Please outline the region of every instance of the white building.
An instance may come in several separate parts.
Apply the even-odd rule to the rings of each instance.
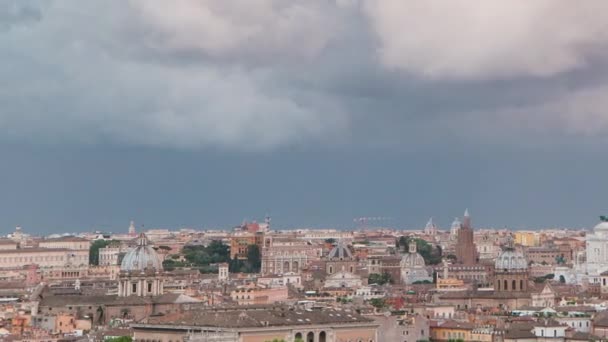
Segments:
[[[402,282],[405,284],[412,284],[419,281],[432,281],[432,277],[430,277],[426,268],[425,262],[423,257],[417,252],[416,245],[416,241],[411,241],[409,245],[409,253],[405,254],[400,261]]]
[[[330,275],[326,279],[324,286],[326,288],[352,288],[356,289],[362,286],[362,280],[360,276],[349,272],[344,270],[342,270]]]
[[[600,283],[600,274],[608,270],[608,219],[602,216],[602,222],[595,226],[593,233],[587,234],[586,239],[586,266],[587,274],[591,283]]]
[[[361,288],[357,289],[355,293],[355,297],[359,297],[365,299],[363,300],[368,300],[376,298],[383,298],[386,296],[386,292],[379,287],[379,286],[375,284],[371,284],[371,285],[361,287]]]
[[[568,326],[562,324],[554,320],[549,319],[545,320],[542,320],[534,324],[534,328],[533,332],[536,337],[553,338],[564,338],[566,335],[566,329],[568,329]]]

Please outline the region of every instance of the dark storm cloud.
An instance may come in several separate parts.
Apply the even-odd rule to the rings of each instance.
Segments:
[[[0,32],[9,30],[14,26],[31,24],[39,21],[42,19],[41,8],[41,2],[36,0],[7,0],[0,3]]]
[[[443,11],[433,11],[431,1],[260,1],[243,2],[183,0],[168,2],[132,1],[101,1],[9,2],[0,8],[0,22],[7,27],[20,27],[1,34],[2,81],[0,125],[7,133],[4,139],[95,143],[99,142],[192,148],[218,146],[240,149],[263,149],[294,144],[388,140],[392,144],[406,144],[422,137],[465,136],[491,140],[496,131],[507,136],[539,126],[538,134],[552,136],[554,132],[594,136],[608,125],[608,117],[603,113],[605,93],[605,67],[600,62],[608,41],[602,1],[589,1],[573,10],[566,0],[523,5],[489,1],[482,5],[458,0]],[[476,20],[479,12],[487,16],[502,15],[502,22]],[[553,13],[552,21],[539,23],[536,19],[540,13]],[[453,18],[452,12],[459,13],[466,21]]]

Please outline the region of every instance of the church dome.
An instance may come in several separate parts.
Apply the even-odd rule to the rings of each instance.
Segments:
[[[337,259],[342,260],[347,259],[353,259],[353,257],[352,253],[346,244],[343,243],[343,241],[339,241],[335,247],[331,250],[328,256],[329,259]]]
[[[417,252],[417,247],[415,241],[411,241],[409,244],[409,252],[402,257],[400,264],[402,268],[420,267],[425,267],[425,262],[423,257]]]
[[[401,267],[409,268],[410,267],[418,267],[422,266],[423,267],[425,266],[425,262],[423,257],[418,253],[406,253],[402,258],[400,263]]]
[[[138,245],[127,253],[124,257],[121,264],[120,270],[127,272],[150,270],[161,271],[163,270],[162,263],[156,252],[152,247],[148,245],[148,241],[145,234],[141,233],[138,238]]]
[[[528,265],[527,260],[523,254],[523,253],[510,249],[508,249],[500,253],[495,262],[495,270],[523,270],[527,269]]]
[[[604,221],[602,221],[594,227],[594,231],[597,232],[608,232],[608,222]]]

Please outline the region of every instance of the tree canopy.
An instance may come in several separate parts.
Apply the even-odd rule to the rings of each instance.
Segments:
[[[392,283],[392,279],[390,274],[389,273],[377,274],[378,273],[373,273],[369,275],[368,280],[368,284],[373,284],[382,285]]]
[[[424,259],[427,265],[436,265],[441,263],[442,259],[442,249],[438,246],[435,247],[426,241],[422,239],[416,238],[409,236],[401,236],[397,242],[398,246],[401,250],[408,251],[410,241],[414,240],[416,243],[416,247],[417,251]]]
[[[91,244],[89,254],[89,264],[92,265],[99,265],[99,250],[100,248],[104,248],[113,243],[117,243],[119,241],[113,240],[110,241],[106,240],[96,240]]]

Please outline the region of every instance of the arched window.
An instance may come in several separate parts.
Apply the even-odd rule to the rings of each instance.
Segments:
[[[508,284],[507,280],[504,280],[504,290],[507,291],[508,289]]]
[[[326,342],[326,333],[325,331],[321,331],[319,335],[319,337],[318,341],[321,342]]]
[[[512,289],[513,291],[517,290],[516,286],[516,282],[514,279],[512,282]]]
[[[524,289],[524,281],[522,280],[520,280],[520,290],[523,291]]]
[[[313,332],[309,332],[307,335],[306,342],[315,342],[314,339],[314,334]]]

